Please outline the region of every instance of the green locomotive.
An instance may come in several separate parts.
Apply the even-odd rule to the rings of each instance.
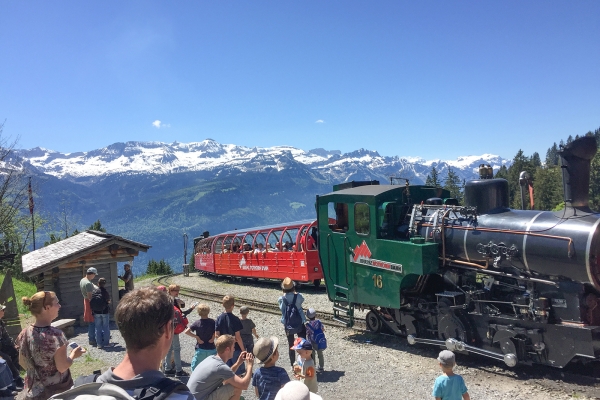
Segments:
[[[487,168],[480,169],[482,179],[467,182],[465,188],[465,205],[460,205],[443,189],[419,185],[380,185],[376,182],[351,182],[336,186],[333,192],[317,197],[319,252],[326,286],[337,320],[352,327],[355,308],[367,309],[366,322],[371,331],[378,332],[384,327],[397,334],[406,336],[410,344],[421,343],[444,346],[451,350],[482,355],[505,362],[509,366],[538,363],[562,368],[575,359],[585,361],[600,361],[600,216],[587,208],[590,161],[596,150],[595,139],[586,137],[575,141],[563,149],[561,156],[566,207],[562,212],[508,209],[508,183],[502,179],[492,179]]]

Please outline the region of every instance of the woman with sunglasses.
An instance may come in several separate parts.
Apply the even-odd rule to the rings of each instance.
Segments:
[[[70,388],[74,384],[69,369],[75,359],[81,356],[86,350],[79,346],[74,349],[70,347],[64,334],[60,329],[51,326],[51,322],[57,318],[61,306],[54,292],[46,291],[38,292],[29,298],[23,296],[22,301],[35,318],[35,323],[23,329],[17,339],[17,345],[19,349],[20,363],[26,370],[26,398],[33,400],[43,400],[55,394],[60,393]]]

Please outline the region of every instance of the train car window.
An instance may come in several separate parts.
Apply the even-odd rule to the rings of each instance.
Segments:
[[[214,251],[217,255],[218,254],[222,253],[223,249],[222,248],[223,242],[223,238],[221,237],[219,237],[216,242],[215,245]]]
[[[236,235],[238,236],[234,237],[231,247],[231,251],[234,253],[238,253],[239,252],[242,245],[242,243],[243,235]]]
[[[293,228],[285,231],[284,235],[282,239],[282,250],[285,251],[293,251],[296,244],[296,242],[298,230],[297,228]]]
[[[282,250],[277,246],[280,245],[279,240],[281,236],[282,232],[282,230],[277,230],[279,231],[272,231],[269,236],[268,235],[267,241],[270,245],[269,250],[274,251],[278,251]]]
[[[212,245],[214,241],[214,237],[209,239],[201,240],[197,245],[196,249],[196,253],[207,254],[213,253],[212,252]]]
[[[243,250],[246,251],[251,250],[253,249],[254,235],[251,233],[247,233],[244,237],[243,242],[243,246],[244,246]]]
[[[354,228],[357,234],[368,235],[370,232],[370,212],[369,205],[365,203],[356,203],[354,206]]]
[[[224,253],[228,253],[231,252],[231,246],[233,239],[233,237],[231,236],[227,236],[223,242],[223,251]]]
[[[346,232],[348,229],[348,205],[345,203],[328,203],[328,210],[333,209],[333,214],[329,219],[335,219],[335,223],[328,226],[335,232]]]
[[[385,202],[378,208],[378,214],[379,238],[390,238],[393,236],[395,227],[397,224],[398,217],[396,215],[396,202]]]
[[[266,234],[269,232],[260,232],[256,234],[255,241],[255,247],[258,247],[258,244],[262,244],[264,249],[264,247],[266,243]]]

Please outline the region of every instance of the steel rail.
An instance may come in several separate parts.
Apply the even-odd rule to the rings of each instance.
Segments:
[[[278,315],[282,315],[278,305],[271,302],[265,302],[252,299],[236,297],[236,303],[242,303],[252,309],[258,311]],[[208,292],[185,287],[180,285],[180,293],[189,297],[214,302],[221,303],[223,298],[223,293]],[[317,316],[323,324],[331,326],[346,328],[334,319],[334,314],[322,311],[317,311]],[[156,278],[151,282],[155,285],[163,285],[168,287],[169,283],[171,277],[176,276],[181,274],[172,274],[163,276]],[[365,319],[354,317],[355,325],[352,329],[360,331],[367,331]]]

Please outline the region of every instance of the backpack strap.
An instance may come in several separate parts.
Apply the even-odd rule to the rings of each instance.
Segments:
[[[165,377],[162,379],[155,385],[135,390],[133,397],[139,400],[164,400],[174,392],[180,390],[186,392],[190,392],[186,385],[179,381]]]
[[[92,383],[96,382],[99,377],[102,374],[98,373],[94,373],[94,374],[83,376],[78,377],[74,382],[74,387],[80,386],[85,384]]]

